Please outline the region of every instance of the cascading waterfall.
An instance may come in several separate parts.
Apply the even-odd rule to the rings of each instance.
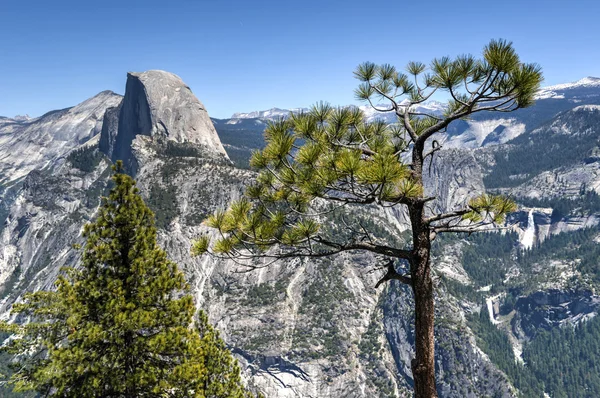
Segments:
[[[492,297],[488,297],[486,300],[486,304],[488,312],[489,318],[492,324],[496,325],[500,323],[500,322],[495,319],[494,312],[494,307],[493,309],[494,301],[496,300],[501,296],[497,295]]]
[[[530,210],[528,214],[528,222],[527,227],[522,236],[521,241],[521,245],[526,249],[532,248],[535,241],[535,226],[533,214],[533,210]]]

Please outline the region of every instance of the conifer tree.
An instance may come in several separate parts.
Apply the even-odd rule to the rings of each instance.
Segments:
[[[366,122],[362,111],[355,107],[335,108],[321,102],[305,113],[290,114],[288,118],[270,123],[265,130],[266,147],[252,156],[251,165],[259,171],[256,182],[248,188],[244,197],[230,205],[229,210],[216,212],[206,222],[219,232],[215,242],[207,235],[199,238],[192,249],[196,254],[209,253],[242,262],[255,268],[257,258],[323,257],[347,251],[369,251],[382,258],[383,274],[376,287],[387,281],[396,280],[412,287],[415,304],[415,357],[411,364],[416,398],[436,398],[434,350],[434,291],[430,258],[432,241],[441,233],[474,232],[495,228],[503,222],[506,214],[517,209],[513,201],[500,196],[484,194],[472,198],[460,208],[450,209],[445,213],[435,211],[431,205],[437,193],[425,193],[422,176],[428,171],[426,165],[441,148],[435,134],[444,133],[452,122],[480,112],[509,112],[531,105],[542,80],[540,66],[521,62],[511,43],[493,39],[484,49],[481,60],[470,55],[434,59],[428,66],[420,62],[409,62],[405,74],[388,64],[378,65],[368,62],[357,67],[355,77],[361,82],[356,92],[357,98],[368,103],[377,111],[396,113],[397,123],[389,125],[380,121]],[[405,247],[398,247],[362,225],[351,226],[350,234],[335,234],[320,226],[325,214],[342,206],[367,214],[374,208],[403,207],[409,217],[412,230],[411,243]],[[418,107],[438,91],[445,91],[449,99],[443,115],[419,111]]]
[[[144,203],[132,178],[122,172],[122,164],[118,161],[113,178],[115,185],[108,198],[104,198],[96,221],[85,226],[83,234],[86,240],[80,268],[66,270],[56,283],[57,291],[43,291],[27,294],[22,303],[14,305],[13,312],[22,324],[4,324],[2,328],[15,334],[4,346],[4,351],[16,355],[17,367],[10,380],[16,391],[36,390],[43,396],[72,397],[189,397],[238,398],[250,396],[243,388],[237,364],[202,312],[195,327],[194,322],[195,307],[183,275],[157,244],[153,213]]]

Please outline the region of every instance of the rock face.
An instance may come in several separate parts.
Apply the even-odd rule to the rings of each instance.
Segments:
[[[138,73],[128,72],[125,95],[120,107],[108,113],[106,123],[100,138],[102,151],[108,155],[114,161],[121,159],[128,165],[131,161],[131,144],[137,135],[151,136],[158,141],[173,141],[179,143],[188,143],[200,145],[209,153],[226,158],[227,156],[204,106],[178,76],[168,72],[155,70]],[[118,112],[118,122],[114,123],[116,112]]]
[[[30,171],[44,167],[54,166],[58,162],[72,150],[96,137],[102,128],[102,123],[105,112],[108,108],[118,105],[122,97],[110,91],[104,91],[74,107],[50,112],[40,117],[33,119],[12,119],[4,118],[0,119],[0,183],[9,184],[27,175]]]
[[[104,153],[110,158],[112,159],[116,146],[116,142],[118,130],[119,118],[123,102],[121,101],[118,105],[107,109],[104,115],[101,132],[99,140],[99,150]]]
[[[527,296],[519,298],[516,303],[516,316],[512,323],[513,332],[518,335],[522,331],[529,338],[534,337],[537,332],[541,330],[550,330],[555,327],[570,323],[574,324],[597,315],[600,307],[600,297],[594,294],[590,291],[579,291],[550,289],[546,291],[539,291]]]
[[[429,195],[437,197],[434,203],[436,212],[447,210],[456,210],[465,206],[471,198],[485,192],[482,169],[478,163],[473,152],[465,150],[450,149],[442,151],[434,158],[430,165],[429,158],[425,166],[424,178],[425,192]]]

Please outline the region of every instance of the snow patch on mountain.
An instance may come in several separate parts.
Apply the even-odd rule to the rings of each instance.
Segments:
[[[309,112],[309,108],[294,108],[288,109],[276,108],[272,108],[267,110],[255,111],[244,113],[239,112],[233,114],[227,124],[237,124],[239,119],[261,119],[274,120],[280,118],[285,118],[291,113]],[[384,120],[391,123],[396,121],[396,115],[393,110],[387,111],[380,111],[389,108],[389,104],[376,104],[375,108],[370,105],[362,105],[357,107],[363,111],[366,121],[380,120]],[[441,115],[444,111],[446,107],[444,103],[436,101],[430,101],[412,107],[412,111],[426,114]],[[408,99],[398,104],[402,106],[408,104]]]
[[[254,111],[246,113],[234,113],[231,117],[231,119],[248,119],[255,118],[268,119],[273,120],[279,118],[284,118],[288,116],[290,112],[294,113],[298,113],[308,111],[308,108],[297,108],[287,109],[275,108],[271,108],[271,109],[259,111]]]
[[[576,89],[585,88],[600,88],[600,78],[594,77],[587,77],[574,82],[554,85],[541,88],[536,95],[537,100],[550,98],[555,99],[565,99],[565,91]]]
[[[589,104],[591,105],[582,105],[577,107],[572,110],[574,111],[582,111],[593,112],[600,111],[600,105],[593,105]]]
[[[474,120],[468,121],[468,128],[460,134],[456,135],[448,136],[445,143],[443,144],[444,148],[475,148],[483,146],[495,145],[504,143],[524,133],[526,128],[525,124],[519,122],[513,118],[506,119]]]

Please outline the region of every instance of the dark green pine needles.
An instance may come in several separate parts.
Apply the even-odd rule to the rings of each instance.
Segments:
[[[20,320],[29,320],[20,324],[3,323],[3,329],[15,335],[4,347],[5,352],[16,355],[15,371],[9,381],[16,391],[36,390],[43,396],[74,397],[245,397],[250,395],[243,389],[237,364],[203,313],[194,321],[195,307],[183,275],[157,244],[153,213],[144,203],[132,178],[121,172],[121,163],[116,164],[114,177],[115,187],[103,201],[96,221],[85,226],[83,235],[87,239],[80,267],[67,269],[56,281],[56,291],[41,291],[25,295],[23,302],[15,305],[12,312]]]

